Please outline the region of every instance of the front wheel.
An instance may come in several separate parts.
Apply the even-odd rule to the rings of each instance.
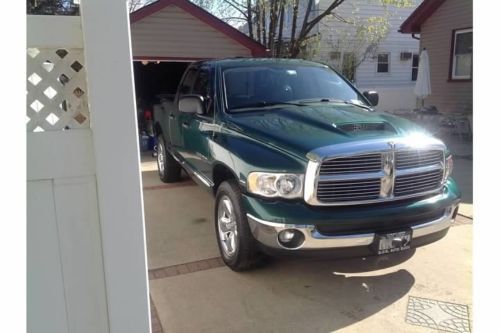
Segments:
[[[166,183],[176,182],[180,179],[181,171],[181,167],[177,161],[171,155],[166,148],[165,143],[163,136],[159,135],[158,137],[157,150],[157,159],[158,173],[161,180]]]
[[[217,191],[215,207],[215,228],[220,252],[224,263],[234,271],[241,271],[250,269],[258,266],[262,261],[263,255],[257,251],[256,241],[251,233],[246,216],[241,204],[241,192],[235,180],[222,182]]]

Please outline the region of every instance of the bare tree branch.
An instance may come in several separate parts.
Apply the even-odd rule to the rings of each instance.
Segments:
[[[295,48],[295,37],[296,31],[297,21],[299,6],[299,0],[293,0],[293,10],[292,27],[291,34],[290,49],[293,51]]]
[[[306,35],[311,31],[313,27],[325,17],[328,15],[330,15],[332,11],[344,2],[346,0],[336,0],[332,2],[332,4],[320,14],[310,22],[306,22],[305,25],[307,25],[307,28],[305,29],[306,33]]]
[[[247,22],[249,33],[250,38],[254,39],[253,29],[252,12],[252,4],[251,0],[247,0]]]
[[[283,40],[284,16],[285,18],[285,1],[281,0],[283,1],[280,1],[279,12],[279,24],[278,31],[277,46],[276,55],[277,57],[281,57],[282,48]]]
[[[245,7],[233,0],[224,0],[224,2],[240,13],[245,17],[248,17],[248,15],[246,11],[245,12]]]
[[[257,32],[256,30],[257,36],[257,41],[261,43],[262,43],[261,28],[262,30],[261,13],[261,0],[257,0],[255,12],[255,17],[257,28]]]

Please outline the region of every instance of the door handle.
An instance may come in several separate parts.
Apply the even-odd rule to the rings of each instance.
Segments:
[[[182,125],[184,128],[189,128],[189,124],[187,122],[183,122]]]
[[[175,119],[175,116],[173,114],[169,114],[169,118],[171,119]]]

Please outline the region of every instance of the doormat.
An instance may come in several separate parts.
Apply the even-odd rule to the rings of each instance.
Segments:
[[[417,297],[409,296],[406,318],[406,322],[410,324],[429,328],[445,332],[456,332],[460,333],[465,332],[471,332],[470,328],[469,313],[468,306],[466,305],[452,303]]]

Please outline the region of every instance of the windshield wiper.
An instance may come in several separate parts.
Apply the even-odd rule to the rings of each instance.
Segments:
[[[243,109],[250,108],[259,108],[273,106],[286,105],[301,106],[305,106],[305,104],[298,102],[289,102],[269,101],[258,101],[260,102],[251,103],[244,105],[239,106],[232,108],[229,109],[232,110]]]
[[[360,107],[370,111],[374,111],[374,109],[370,106],[364,104],[360,104],[356,103],[346,100],[336,99],[322,98],[320,99],[315,99],[301,100],[300,103],[315,103],[322,102],[326,103],[327,102],[338,103],[342,103],[346,104]]]

